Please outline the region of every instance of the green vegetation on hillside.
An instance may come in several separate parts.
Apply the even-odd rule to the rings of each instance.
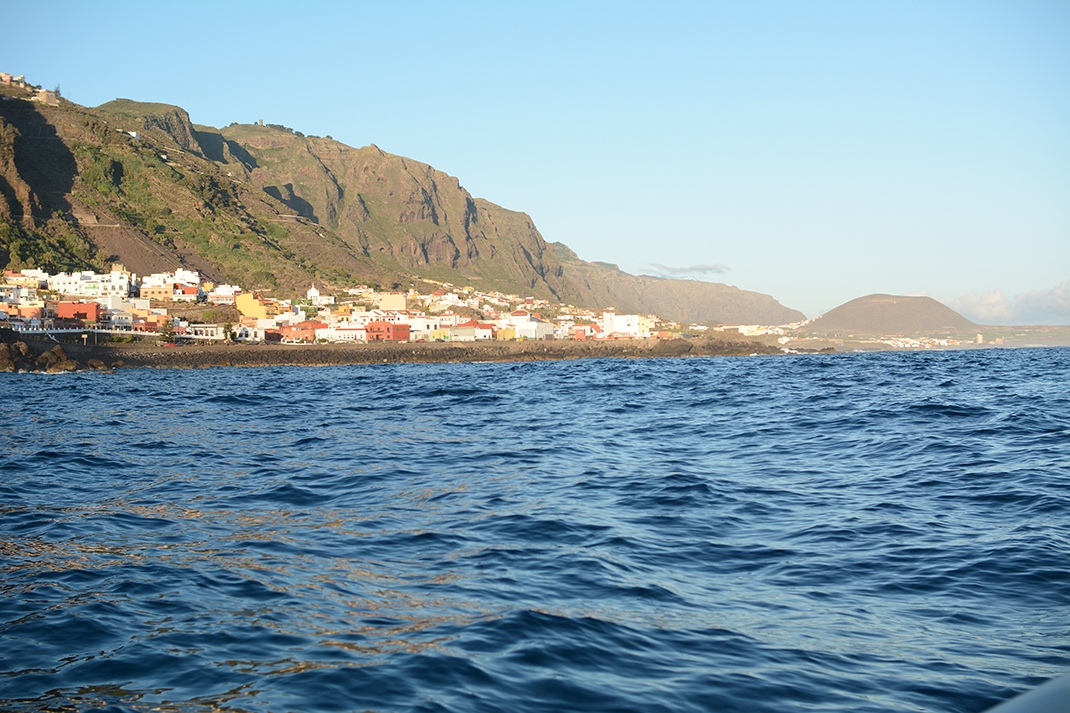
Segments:
[[[675,316],[682,302],[693,321],[783,322],[802,317],[768,297],[716,284],[631,276],[607,264],[585,263],[564,247],[547,244],[529,216],[471,196],[455,178],[420,162],[386,153],[373,146],[354,148],[278,125],[233,124],[222,129],[192,124],[180,106],[118,99],[92,109],[65,102],[57,107],[33,104],[20,97],[0,101],[0,262],[14,267],[39,266],[50,270],[95,267],[116,261],[141,274],[184,266],[199,270],[209,279],[290,296],[303,292],[311,282],[337,289],[355,284],[406,285],[425,279],[594,307],[616,306],[624,310]]]

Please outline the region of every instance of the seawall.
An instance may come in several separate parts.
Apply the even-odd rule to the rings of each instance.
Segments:
[[[560,341],[342,344],[286,345],[197,344],[168,347],[156,344],[64,344],[63,348],[71,359],[81,364],[96,360],[108,368],[202,368],[216,366],[256,367],[289,365],[298,366],[323,366],[380,363],[436,363],[494,361],[532,361],[589,358],[622,358],[712,356],[738,356],[754,354],[780,354],[780,350],[755,341],[735,339],[704,338],[693,340],[664,340]],[[46,348],[50,343],[42,342],[39,347]]]

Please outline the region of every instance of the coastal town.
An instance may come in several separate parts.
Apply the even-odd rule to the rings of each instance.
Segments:
[[[167,341],[185,340],[291,344],[390,342],[459,342],[533,340],[671,339],[686,334],[702,334],[711,326],[663,321],[655,315],[623,314],[613,309],[591,310],[532,297],[477,290],[445,283],[426,282],[427,290],[381,291],[364,284],[329,293],[311,284],[303,299],[276,299],[229,284],[214,284],[187,268],[140,277],[117,264],[108,272],[85,271],[51,274],[38,269],[5,270],[0,288],[0,325],[24,334],[74,332],[117,340],[151,336]],[[211,305],[225,309],[201,311],[203,317],[223,317],[217,321],[199,320],[172,314],[192,305]],[[711,328],[749,335],[769,333],[779,328],[743,325]]]
[[[51,274],[39,269],[4,270],[0,290],[0,327],[25,336],[88,343],[235,344],[298,345],[303,344],[569,342],[603,343],[620,340],[669,340],[705,337],[752,339],[786,353],[828,350],[920,350],[1060,344],[1068,337],[1066,328],[1008,328],[971,326],[988,332],[938,335],[808,335],[809,320],[781,325],[685,323],[662,319],[656,314],[627,314],[612,308],[592,309],[536,298],[422,279],[420,289],[384,291],[367,284],[331,289],[311,283],[303,298],[280,299],[234,285],[212,283],[195,271],[183,268],[141,277],[116,263],[108,272],[79,271]]]

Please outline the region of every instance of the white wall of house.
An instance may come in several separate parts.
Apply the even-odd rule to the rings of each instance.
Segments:
[[[207,296],[207,300],[212,303],[218,305],[227,304],[231,305],[235,304],[236,295],[240,294],[242,291],[240,287],[227,284],[222,285],[217,285]]]
[[[122,311],[109,311],[111,326],[114,328],[132,328],[134,317],[133,313]]]
[[[223,340],[225,337],[225,331],[223,325],[211,324],[189,324],[187,327],[187,334],[196,337],[218,340]]]
[[[615,335],[630,337],[650,337],[653,325],[652,320],[644,316],[633,314],[622,315],[606,310],[599,320],[599,327],[606,336]]]
[[[180,268],[173,272],[155,273],[143,277],[141,281],[141,286],[156,287],[162,287],[176,282],[191,285],[199,285],[201,281],[200,276],[198,272]]]
[[[432,332],[441,328],[441,321],[438,317],[422,315],[409,315],[404,322],[410,325],[410,340],[417,341],[427,339]]]
[[[131,279],[128,273],[117,271],[101,275],[91,271],[82,271],[73,273],[62,273],[49,277],[47,281],[48,288],[63,295],[91,297],[120,296],[125,297],[129,296],[131,289]]]
[[[367,340],[365,327],[360,327],[332,325],[327,327],[317,329],[315,333],[317,340],[323,339],[329,342],[366,342]]]
[[[537,321],[532,322],[523,322],[515,325],[514,327],[517,338],[523,338],[533,340],[541,340],[554,335],[554,329],[553,325],[547,322]]]

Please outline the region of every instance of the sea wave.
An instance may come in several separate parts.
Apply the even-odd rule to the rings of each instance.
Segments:
[[[511,363],[143,371],[55,380],[0,374],[0,444],[0,699],[3,709],[494,711],[921,710],[977,712],[1070,667],[1070,349]]]

